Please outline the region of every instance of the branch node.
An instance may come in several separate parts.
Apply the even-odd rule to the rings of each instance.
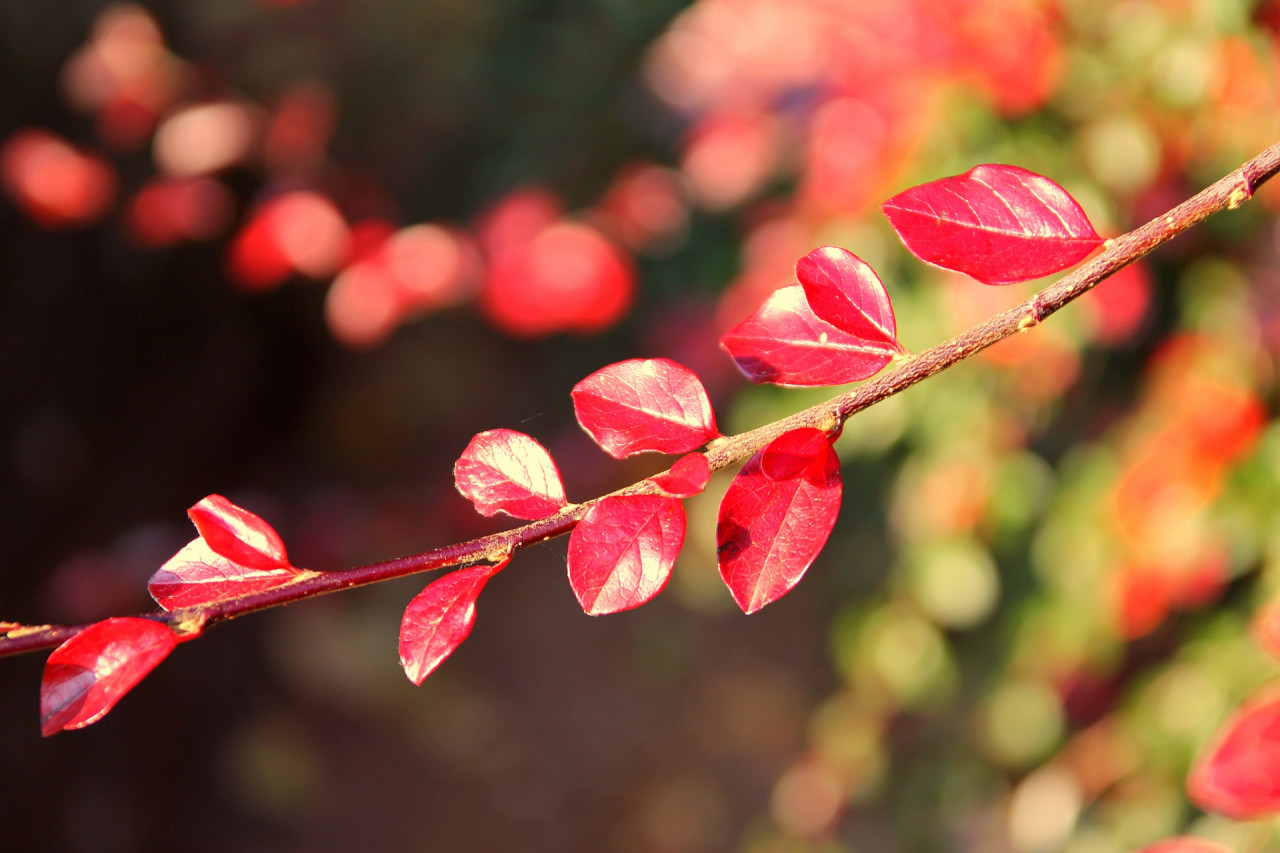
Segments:
[[[200,611],[195,614],[184,619],[171,626],[174,632],[186,639],[191,639],[201,634],[205,626],[208,615]]]
[[[495,566],[499,566],[509,561],[514,553],[514,544],[509,542],[502,546],[490,550],[482,555],[482,560],[490,563]]]
[[[818,429],[829,434],[832,441],[836,440],[842,432],[845,419],[840,407],[837,405],[832,407],[825,417],[816,425]]]
[[[1032,301],[1027,314],[1020,318],[1017,328],[1018,332],[1024,333],[1037,326],[1042,322],[1045,317],[1044,310],[1040,295],[1038,293]]]
[[[1253,194],[1253,189],[1251,182],[1242,170],[1240,177],[1241,181],[1240,185],[1234,188],[1230,194],[1227,201],[1227,208],[1231,210],[1237,209],[1245,202],[1251,199]]]

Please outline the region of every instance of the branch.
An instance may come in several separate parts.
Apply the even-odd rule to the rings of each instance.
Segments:
[[[902,361],[890,372],[853,390],[788,417],[747,432],[713,441],[706,454],[712,473],[740,463],[783,433],[801,427],[833,428],[857,412],[898,393],[1017,332],[1031,328],[1109,276],[1217,212],[1238,207],[1280,170],[1280,142],[1169,212],[1128,233],[1108,241],[1101,252],[1078,269],[1009,310],[949,340]],[[599,498],[580,504],[570,505],[555,515],[513,529],[407,557],[337,571],[301,573],[291,584],[207,605],[145,615],[182,632],[193,632],[238,616],[320,595],[446,567],[499,562],[524,548],[570,532]],[[64,626],[16,627],[0,638],[0,657],[57,646],[88,625]],[[611,495],[659,494],[658,489],[647,479],[615,491]]]

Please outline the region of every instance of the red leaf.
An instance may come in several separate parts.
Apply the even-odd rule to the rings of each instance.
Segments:
[[[842,487],[839,463],[827,433],[814,428],[800,428],[783,434],[751,458],[733,480],[721,503],[717,528],[717,549],[721,576],[743,612],[750,614],[786,594],[797,584],[825,544],[835,522],[840,506]]]
[[[202,537],[214,552],[232,561],[253,569],[268,570],[288,565],[285,547],[277,532],[262,518],[234,504],[223,496],[214,494],[206,497],[189,509],[188,514]]]
[[[1209,749],[1202,753],[1188,777],[1187,787],[1191,800],[1202,808],[1238,820],[1244,820],[1280,813],[1280,690],[1271,689],[1250,699],[1221,727]]]
[[[152,575],[148,583],[148,591],[162,608],[169,611],[179,608],[208,604],[280,586],[290,582],[298,575],[297,570],[286,565],[263,569],[243,565],[215,552],[203,538],[199,537],[186,545]]]
[[[911,188],[884,202],[882,208],[905,245],[918,258],[941,267],[962,272],[986,284],[1006,284],[1051,274],[1077,263],[1102,242],[1079,204],[1060,186],[1049,179],[1018,167],[999,165],[981,165],[968,172]]]
[[[568,547],[568,575],[573,590],[585,612],[594,615],[618,612],[640,606],[656,596],[667,583],[685,536],[686,522],[683,507],[678,499],[659,496],[631,495],[604,498],[593,506],[574,529]]]
[[[178,639],[168,626],[152,620],[133,617],[119,617],[96,623],[67,640],[52,653],[45,665],[41,686],[41,732],[46,737],[59,731],[83,728],[97,721],[172,651]]]
[[[1159,841],[1143,848],[1139,853],[1233,853],[1230,849],[1220,844],[1204,839],[1191,836],[1180,836]]]
[[[896,337],[896,320],[888,294],[883,284],[871,267],[850,252],[838,247],[826,246],[814,250],[797,262],[796,273],[810,307],[814,314],[844,331],[867,342],[891,346],[896,351],[902,351]]]
[[[650,479],[669,497],[687,498],[702,492],[707,486],[710,476],[709,464],[706,455],[699,453],[693,453],[682,457],[666,472]]]
[[[623,458],[640,452],[686,453],[719,436],[707,394],[697,376],[689,369],[673,361],[661,359],[633,359],[615,363],[595,372],[577,384],[571,394],[580,426],[607,452],[616,458]]]
[[[486,582],[506,565],[506,561],[496,565],[482,565],[456,570],[427,585],[407,606],[400,628],[399,651],[401,664],[408,678],[415,684],[421,684],[469,635],[475,620],[475,602]]]
[[[554,514],[566,505],[567,501],[558,470],[548,451],[533,438],[523,433],[506,429],[495,429],[476,434],[454,466],[455,484],[459,492],[472,501],[479,513],[490,517],[501,511],[517,518],[538,519]]]
[[[754,382],[807,387],[834,385],[860,380],[875,374],[899,352],[897,344],[865,340],[842,330],[815,315],[807,302],[802,286],[792,285],[775,291],[756,312],[726,333],[720,343],[747,378]]]

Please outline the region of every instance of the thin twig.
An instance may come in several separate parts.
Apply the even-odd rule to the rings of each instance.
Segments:
[[[1251,197],[1256,188],[1280,171],[1280,141],[1239,168],[1169,212],[1128,233],[1107,242],[1101,252],[1073,272],[1009,310],[945,342],[900,361],[890,372],[853,390],[795,414],[747,432],[715,441],[706,453],[713,473],[742,462],[781,434],[800,427],[829,427],[834,415],[842,423],[853,414],[886,399],[1008,337],[1037,324],[1109,276],[1218,211],[1235,208]],[[144,615],[188,633],[245,614],[341,590],[447,567],[500,561],[526,547],[570,532],[598,499],[570,506],[552,516],[506,531],[406,557],[343,570],[304,573],[287,585],[210,604],[167,612],[159,611]],[[88,625],[24,627],[0,637],[0,657],[57,646]],[[658,489],[647,479],[615,491],[611,495],[656,494]]]

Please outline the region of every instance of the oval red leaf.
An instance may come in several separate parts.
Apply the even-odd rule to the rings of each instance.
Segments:
[[[710,470],[707,457],[700,453],[693,453],[682,457],[666,472],[651,478],[667,497],[687,498],[700,493],[706,488],[710,477]]]
[[[1163,840],[1143,848],[1138,853],[1233,853],[1230,849],[1220,844],[1191,836],[1180,836]]]
[[[106,620],[90,626],[63,643],[48,658],[43,673],[40,695],[41,733],[47,737],[59,731],[83,728],[103,717],[132,688],[169,654],[177,643],[177,637],[168,626],[152,620],[133,617],[120,617]]]
[[[651,451],[675,454],[691,451],[719,435],[709,400],[700,380],[690,369],[671,360],[660,359],[633,359],[615,363],[595,372],[578,383],[571,392],[579,425],[605,450],[616,459]]]
[[[567,563],[570,583],[581,606],[590,616],[612,613],[638,607],[656,596],[666,585],[685,537],[686,521],[683,507],[679,500],[665,497],[632,495],[603,498],[593,506],[575,528],[569,541]]]
[[[473,502],[478,512],[488,517],[502,511],[516,518],[535,520],[554,514],[568,504],[558,469],[548,451],[533,438],[523,433],[507,429],[495,429],[476,434],[454,466],[455,485],[459,492]]]
[[[160,606],[168,611],[180,608],[208,604],[283,585],[292,581],[299,574],[293,567],[283,566],[261,569],[243,565],[215,552],[203,538],[197,538],[186,545],[152,575],[148,583],[148,591]]]
[[[288,565],[285,547],[277,532],[262,518],[236,505],[222,495],[208,495],[188,510],[188,514],[202,537],[217,554],[248,568],[266,570]]]
[[[475,602],[486,582],[505,565],[506,561],[497,565],[482,565],[456,570],[427,585],[407,606],[401,624],[399,639],[399,653],[401,664],[408,678],[415,684],[421,684],[469,635],[475,620]]]
[[[847,250],[831,246],[824,246],[814,250],[797,262],[796,273],[810,307],[815,315],[849,334],[868,342],[888,346],[897,352],[902,350],[896,336],[896,320],[888,294],[883,284],[871,267]]]
[[[1280,690],[1273,688],[1249,700],[1221,727],[1212,744],[1199,758],[1188,777],[1187,788],[1191,800],[1204,809],[1239,820],[1245,820],[1280,813]]]
[[[841,384],[864,379],[875,374],[899,352],[897,344],[865,340],[842,330],[815,315],[800,284],[776,290],[752,315],[726,333],[720,343],[747,378],[754,382],[797,387],[815,387]]]
[[[1081,207],[1061,186],[1049,179],[1019,167],[1000,165],[981,165],[965,173],[908,189],[883,203],[882,208],[907,248],[923,261],[967,274],[985,284],[1006,284],[1051,274],[1077,263],[1102,242]]]
[[[740,608],[749,615],[786,594],[799,582],[826,542],[838,516],[842,492],[840,466],[828,434],[815,428],[800,428],[783,434],[749,459],[729,487],[721,503],[717,528],[717,551],[721,576]]]

